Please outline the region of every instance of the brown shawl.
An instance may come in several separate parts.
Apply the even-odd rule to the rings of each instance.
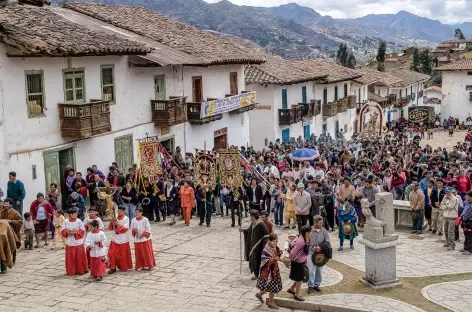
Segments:
[[[0,219],[2,219],[8,221],[8,222],[12,228],[14,233],[17,237],[17,241],[20,242],[20,246],[18,246],[18,249],[21,245],[21,231],[23,220],[21,216],[16,210],[12,209],[8,212],[8,210],[4,208],[4,209],[0,210]]]
[[[12,228],[6,220],[0,220],[0,259],[10,268],[12,268],[14,263],[14,258],[13,254],[16,249],[20,247],[20,241],[13,232]]]

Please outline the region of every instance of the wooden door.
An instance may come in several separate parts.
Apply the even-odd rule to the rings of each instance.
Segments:
[[[202,77],[200,76],[195,76],[193,77],[192,78],[192,94],[193,102],[199,103],[203,102],[203,96]]]
[[[283,130],[282,131],[282,138],[283,142],[289,143],[290,141],[290,129],[288,128]]]
[[[282,89],[282,109],[286,109],[288,108],[288,104],[287,89]]]
[[[307,88],[308,87],[304,86],[302,88],[302,102],[303,104],[307,104]]]
[[[132,168],[134,162],[133,149],[133,140],[132,135],[127,135],[116,138],[114,142],[115,150],[115,161],[117,162],[119,169],[123,170],[124,173],[127,173],[127,169]]]
[[[61,150],[58,152],[59,156],[59,166],[61,175],[60,178],[60,185],[62,186],[61,190],[62,200],[62,207],[66,207],[66,205],[68,198],[68,194],[69,194],[66,186],[66,182],[65,180],[68,173],[66,175],[66,168],[69,164],[70,165],[77,171],[77,169],[75,165],[75,161],[74,152],[72,148],[68,148],[68,149]],[[86,175],[86,173],[82,174]]]
[[[305,125],[304,128],[304,137],[305,139],[309,139],[311,135],[310,130],[310,125]]]
[[[227,149],[227,134],[223,134],[223,135],[218,136],[214,138],[214,148],[218,150],[219,149]]]
[[[163,75],[156,75],[154,78],[155,85],[154,83],[155,89],[155,100],[166,100],[165,81],[165,76]]]
[[[238,80],[237,72],[231,72],[230,75],[230,94],[233,95],[237,95],[238,93],[238,83],[237,78]]]
[[[52,151],[50,152],[44,152],[43,156],[44,158],[44,168],[45,174],[46,190],[48,190],[51,183],[57,184],[58,189],[61,190],[61,170],[59,160],[59,151]]]

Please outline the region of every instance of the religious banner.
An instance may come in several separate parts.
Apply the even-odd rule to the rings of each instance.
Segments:
[[[195,173],[195,179],[197,183],[201,185],[206,184],[208,187],[213,188],[217,185],[217,179],[216,172],[217,174],[216,163],[216,155],[210,151],[200,150],[196,150]]]
[[[163,172],[161,165],[161,159],[159,149],[159,144],[157,136],[138,139],[138,164],[141,178],[147,177],[151,181],[157,181],[159,177]]]
[[[250,92],[238,95],[232,96],[226,98],[202,102],[201,107],[201,111],[200,116],[203,120],[203,118],[209,117],[223,113],[232,111],[243,107],[251,105],[256,104],[256,94],[255,90]]]
[[[241,156],[239,150],[219,150],[219,167],[220,173],[221,185],[226,185],[232,187],[237,187],[241,186],[242,182],[241,165]]]

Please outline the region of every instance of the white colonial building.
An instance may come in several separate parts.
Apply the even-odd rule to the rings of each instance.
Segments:
[[[0,8],[0,29],[8,30],[0,33],[0,171],[3,175],[0,184],[5,191],[9,171],[16,171],[18,178],[25,183],[27,194],[24,205],[29,205],[38,192],[45,192],[50,183],[64,184],[64,168],[69,164],[85,175],[87,168],[95,164],[104,172],[108,172],[108,166],[115,160],[125,171],[137,161],[136,140],[156,135],[166,148],[172,149],[179,145],[183,151],[194,152],[195,148],[225,148],[229,145],[249,145],[249,121],[248,112],[254,105],[217,114],[201,115],[202,103],[208,99],[221,99],[244,91],[244,64],[259,64],[263,62],[223,39],[175,21],[144,8],[87,4],[71,4],[62,8],[38,6],[12,4]],[[122,23],[125,19],[132,24]]]
[[[437,115],[441,114],[441,107],[443,95],[442,94],[442,88],[438,86],[432,86],[425,89],[424,88],[423,99],[423,106],[433,107],[436,114]]]
[[[441,119],[446,119],[450,117],[458,118],[461,123],[467,118],[472,116],[472,60],[465,60],[453,63],[434,69],[442,72],[442,90]]]
[[[360,73],[355,70],[343,67],[332,62],[321,60],[299,61],[290,61],[274,56],[266,56],[268,62],[261,65],[254,65],[246,66],[246,88],[256,91],[258,104],[256,110],[249,112],[250,122],[250,142],[257,150],[264,147],[278,139],[288,141],[292,138],[309,138],[313,133],[318,137],[321,133],[330,134],[333,139],[338,132],[343,132],[348,139],[354,131],[354,121],[356,117],[356,93],[367,94],[366,86],[359,84],[354,84],[353,79],[362,77]]]

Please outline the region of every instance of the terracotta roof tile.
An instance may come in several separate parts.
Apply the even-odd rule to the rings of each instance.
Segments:
[[[432,91],[440,93],[442,93],[442,88],[438,86],[432,86],[430,87],[425,89],[425,91]]]
[[[359,70],[362,75],[363,76],[354,80],[360,83],[369,85],[375,83],[386,86],[388,86],[401,82],[401,79],[395,76],[389,74],[385,72],[381,72],[374,69],[364,68],[360,69]]]
[[[405,69],[392,69],[387,71],[388,74],[396,77],[402,80],[400,82],[393,84],[393,87],[406,87],[418,82],[427,80],[431,77],[428,75]]]
[[[92,55],[130,54],[147,54],[152,50],[144,45],[101,32],[92,30],[88,28],[72,22],[52,12],[51,7],[42,7],[16,4],[0,8],[0,41],[19,50],[19,55],[73,56]]]
[[[434,70],[441,71],[455,71],[468,70],[472,70],[472,59],[468,59],[464,60],[452,63],[438,67]]]
[[[192,55],[198,56],[203,58],[202,63],[192,65],[201,65],[224,64],[232,63],[235,64],[260,64],[266,61],[253,55],[249,51],[235,45],[228,40],[219,37],[208,32],[203,31],[191,26],[177,21],[153,11],[142,7],[94,4],[84,3],[70,3],[63,6],[135,33],[149,38],[171,47]]]
[[[387,101],[387,98],[385,97],[381,97],[381,96],[376,94],[372,92],[368,92],[368,100],[373,101],[379,103]]]
[[[324,74],[328,76],[323,83],[333,83],[342,81],[353,80],[361,77],[362,75],[358,70],[345,67],[331,61],[324,60],[318,59],[319,60],[314,60],[294,61],[294,64],[308,71],[315,73]]]

